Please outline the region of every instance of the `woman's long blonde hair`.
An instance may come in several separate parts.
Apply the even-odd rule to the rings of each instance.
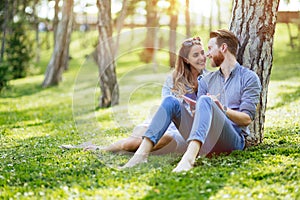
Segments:
[[[173,89],[172,89],[176,94],[183,95],[187,93],[192,93],[196,92],[198,87],[198,83],[197,80],[195,80],[191,70],[191,65],[188,63],[186,61],[190,52],[191,48],[195,45],[199,45],[203,46],[200,37],[196,37],[185,40],[184,42],[183,42],[178,54],[176,62],[175,68],[172,74],[173,78]],[[199,72],[199,74],[197,75],[199,75],[203,72]]]

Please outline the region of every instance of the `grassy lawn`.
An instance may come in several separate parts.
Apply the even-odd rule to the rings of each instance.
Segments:
[[[274,63],[269,86],[268,105],[266,115],[264,143],[226,156],[198,159],[195,168],[189,172],[181,174],[175,174],[171,172],[181,157],[173,155],[151,156],[148,163],[123,171],[115,170],[120,165],[124,165],[131,155],[117,155],[110,153],[98,153],[85,152],[79,149],[65,150],[58,148],[61,144],[82,144],[91,143],[106,145],[129,135],[133,127],[144,120],[159,105],[161,85],[169,71],[166,51],[160,51],[157,57],[158,66],[148,65],[140,62],[138,56],[140,52],[138,36],[134,38],[135,51],[128,51],[121,42],[117,71],[120,88],[120,105],[113,108],[96,110],[99,93],[97,78],[97,68],[93,62],[85,57],[91,50],[90,46],[95,40],[85,41],[79,33],[73,35],[75,39],[71,47],[71,54],[73,58],[70,62],[70,69],[65,73],[63,82],[57,87],[42,89],[41,85],[44,75],[37,75],[9,82],[12,87],[2,92],[0,101],[0,199],[273,199],[300,199],[300,59],[300,50],[289,48],[285,25],[279,24],[276,29],[274,52]],[[50,53],[45,51],[40,72],[44,72]]]

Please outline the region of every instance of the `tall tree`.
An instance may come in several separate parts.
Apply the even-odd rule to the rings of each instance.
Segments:
[[[186,36],[187,38],[191,37],[191,30],[190,15],[190,10],[189,12],[190,6],[190,0],[186,0],[185,3],[186,4],[185,9],[185,20],[186,32]]]
[[[209,25],[209,32],[213,31],[212,30],[213,22],[213,14],[214,6],[213,8],[214,4],[213,6],[214,2],[215,1],[210,1],[210,10]]]
[[[221,28],[222,27],[221,12],[221,5],[220,0],[216,0],[217,12],[218,12],[217,16],[218,22],[218,27]]]
[[[146,27],[148,28],[147,31],[145,41],[145,46],[144,50],[141,54],[141,60],[147,63],[151,62],[153,60],[154,52],[154,48],[157,35],[157,32],[155,28],[158,27],[158,21],[157,6],[158,0],[146,0],[146,9],[147,13],[146,18]]]
[[[56,34],[56,39],[52,56],[47,67],[46,73],[45,74],[45,78],[43,82],[43,87],[47,87],[51,85],[56,85],[61,81],[63,72],[67,67],[68,66],[64,66],[69,62],[65,60],[70,58],[69,57],[68,52],[69,47],[69,43],[71,34],[70,33],[72,27],[73,26],[69,24],[72,23],[73,1],[74,0],[64,0],[62,11],[62,18],[58,25],[57,31]]]
[[[55,0],[54,12],[53,25],[53,30],[54,44],[56,40],[57,31],[59,20],[58,15],[59,11],[59,7],[58,3],[59,5],[59,0]]]
[[[170,25],[169,23],[170,28],[169,45],[169,63],[171,68],[175,67],[176,57],[176,32],[178,21],[178,4],[177,0],[170,0],[170,6],[168,10],[168,11],[170,18]]]
[[[96,59],[99,70],[100,87],[101,91],[101,95],[99,103],[99,107],[107,107],[112,106],[118,104],[119,100],[119,89],[117,81],[115,66],[113,46],[112,33],[111,5],[111,0],[97,0],[97,5],[99,13],[98,14],[98,30],[99,34],[98,39],[98,43],[96,51]]]
[[[273,44],[279,0],[234,0],[233,14],[230,26],[230,30],[236,34],[240,42],[240,46],[237,57],[239,62],[257,73],[260,79],[262,86],[262,91],[259,104],[258,105],[256,117],[251,127],[251,135],[247,139],[247,145],[253,145],[262,142],[263,138],[265,115],[267,100],[268,86],[272,67],[273,55]]]
[[[4,2],[0,7],[1,10],[0,10],[3,14],[2,13],[3,19],[1,16],[1,24],[2,32],[1,45],[0,60],[0,64],[3,60],[5,49],[6,35],[8,23],[9,17],[9,2],[8,0],[4,0]]]
[[[127,13],[128,8],[130,3],[128,0],[123,0],[122,4],[122,8],[118,17],[116,21],[116,33],[117,31],[116,42],[114,48],[114,55],[117,55],[117,52],[119,47],[120,33],[123,27],[124,23]]]
[[[36,61],[37,63],[40,62],[40,51],[41,53],[40,49],[41,45],[40,41],[39,28],[39,23],[38,14],[36,8],[35,4],[36,5],[37,5],[39,0],[34,0],[34,5],[32,6],[33,10],[33,24],[35,28],[35,33],[36,49]]]

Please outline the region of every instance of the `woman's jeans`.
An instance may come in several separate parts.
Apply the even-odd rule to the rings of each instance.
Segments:
[[[240,128],[230,120],[226,116],[210,97],[203,95],[197,100],[195,116],[191,116],[184,106],[179,100],[172,96],[167,96],[163,101],[153,118],[148,129],[145,133],[145,137],[149,138],[155,145],[163,135],[172,121],[173,121],[181,134],[187,141],[196,140],[202,143],[199,155],[207,155],[213,153],[219,154],[220,153],[229,153],[234,150],[242,150],[246,144]]]

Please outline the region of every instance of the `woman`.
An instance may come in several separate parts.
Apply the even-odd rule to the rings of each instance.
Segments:
[[[205,67],[206,59],[200,37],[196,37],[185,40],[182,44],[177,59],[175,68],[171,75],[167,77],[167,79],[162,89],[162,95],[163,99],[171,97],[175,98],[183,104],[187,112],[191,117],[193,114],[194,106],[193,102],[196,98],[196,94],[198,86],[198,77],[203,74]],[[153,154],[180,153],[185,153],[188,144],[178,131],[173,123],[169,123],[162,137],[158,140],[156,145],[151,150]],[[135,152],[139,147],[142,141],[142,137],[150,125],[149,121],[144,123],[134,128],[132,135],[127,138],[118,141],[108,146],[104,147],[93,145],[86,146],[84,150],[101,150],[113,152]],[[60,147],[68,149],[73,148],[75,146],[67,145],[63,145]],[[192,103],[187,101],[186,99],[191,99]]]
[[[173,120],[183,137],[187,140],[193,121],[193,113],[195,104],[192,101],[196,99],[198,87],[198,80],[201,76],[205,68],[206,58],[201,40],[199,37],[198,37],[185,40],[180,48],[174,72],[172,74],[172,79],[173,85],[171,93],[163,99],[162,103],[157,111],[144,135],[145,137],[140,146],[134,155],[122,168],[132,167],[140,163],[146,162],[148,157],[148,152],[152,150],[153,145],[157,144],[160,138],[162,138],[167,128]],[[175,104],[181,107],[177,109],[181,110],[180,114],[174,113],[171,110]],[[187,98],[193,99],[190,101],[184,100]],[[175,114],[171,117],[170,113]],[[172,119],[176,118],[176,120]]]

